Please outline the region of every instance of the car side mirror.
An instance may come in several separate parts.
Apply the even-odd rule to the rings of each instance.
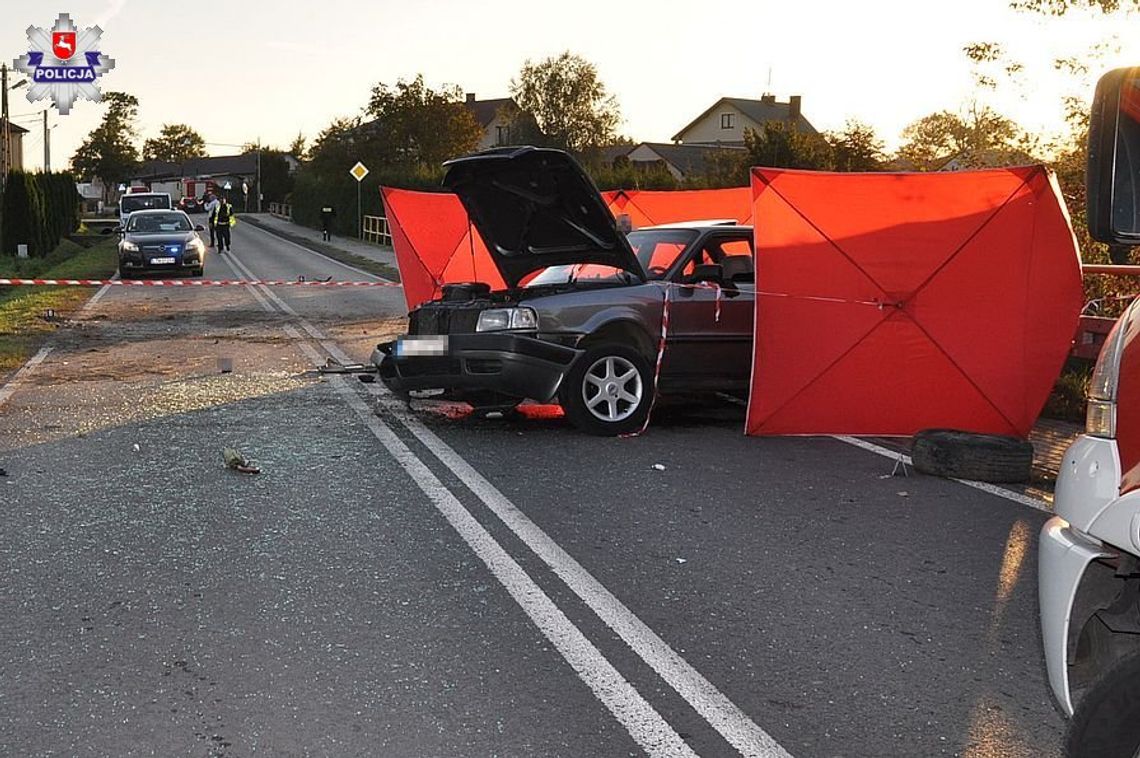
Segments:
[[[719,264],[697,264],[688,279],[690,283],[713,282],[723,285],[723,267]]]
[[[122,234],[124,231],[124,226],[120,225],[116,225],[109,233],[117,233]]]
[[[194,231],[196,232],[200,232],[205,231],[205,227],[200,224],[196,225],[195,224]]]
[[[1140,245],[1140,67],[1114,69],[1102,76],[1097,85],[1090,117],[1086,182],[1087,198],[1087,220],[1090,236],[1099,241],[1118,245]]]

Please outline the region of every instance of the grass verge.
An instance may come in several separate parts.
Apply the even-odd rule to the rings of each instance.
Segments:
[[[45,311],[53,308],[62,318],[79,309],[95,292],[91,287],[0,286],[0,378],[21,366],[42,344],[57,327],[42,317]],[[50,255],[42,259],[20,259],[0,255],[0,278],[107,278],[115,272],[117,264],[117,237],[111,237],[86,249],[66,239]]]
[[[247,215],[241,217],[241,222],[250,224],[295,243],[316,251],[333,259],[395,282],[401,281],[398,270],[392,266],[342,250],[333,246],[282,230],[278,228],[269,226]]]

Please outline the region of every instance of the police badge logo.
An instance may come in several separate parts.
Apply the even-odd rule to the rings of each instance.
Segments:
[[[14,61],[15,68],[28,75],[31,81],[27,94],[30,103],[51,97],[61,115],[67,115],[77,99],[84,98],[98,103],[102,96],[96,82],[98,77],[113,69],[116,63],[97,49],[103,31],[97,26],[79,30],[73,23],[68,14],[60,14],[52,30],[31,26],[26,30],[30,51]]]

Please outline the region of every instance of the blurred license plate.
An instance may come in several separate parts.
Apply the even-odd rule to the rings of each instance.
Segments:
[[[400,337],[395,348],[397,357],[439,356],[448,354],[448,339],[447,335],[436,336]]]
[[[150,259],[151,264],[171,264],[175,263],[176,258],[172,257],[155,257]]]

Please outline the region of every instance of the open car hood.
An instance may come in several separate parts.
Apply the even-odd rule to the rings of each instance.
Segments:
[[[625,270],[644,280],[645,274],[624,235],[617,230],[615,221],[591,180],[571,156],[559,150],[524,147],[509,147],[490,150],[447,162],[443,184],[458,196],[508,287],[515,287],[528,274],[549,266],[582,263],[599,264]]]

